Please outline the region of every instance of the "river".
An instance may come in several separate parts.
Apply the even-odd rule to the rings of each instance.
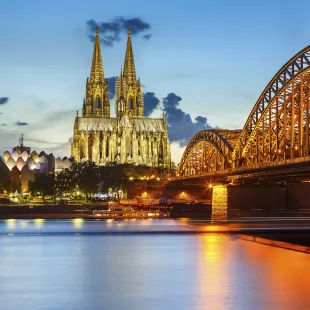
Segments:
[[[0,221],[0,310],[10,310],[111,309],[132,309],[136,310],[175,309],[181,310],[228,309],[236,310],[247,309],[255,310],[284,309],[310,309],[309,293],[310,289],[310,255],[302,253],[242,240],[237,234],[205,233],[194,233],[189,223],[175,220],[111,221],[84,221],[80,219],[63,221],[46,221],[40,220],[14,220]]]

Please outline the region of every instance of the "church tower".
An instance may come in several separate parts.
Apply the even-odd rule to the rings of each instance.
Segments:
[[[143,85],[141,85],[140,80],[136,78],[136,71],[135,67],[131,36],[131,30],[129,27],[128,32],[128,37],[125,58],[123,71],[121,68],[120,76],[117,78],[116,85],[116,112],[117,118],[122,118],[123,115],[127,115],[131,118],[143,118],[144,116],[143,89]]]
[[[104,70],[102,61],[102,57],[100,43],[99,31],[99,27],[97,27],[96,32],[91,70],[90,74],[90,78],[87,78],[86,85],[86,94],[83,105],[82,115],[88,117],[99,117],[110,118],[110,105],[108,87],[108,81],[104,77]]]

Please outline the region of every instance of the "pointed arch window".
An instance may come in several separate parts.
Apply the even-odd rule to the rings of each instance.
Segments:
[[[133,99],[131,96],[128,101],[128,108],[129,110],[133,110],[134,106],[133,108],[134,103],[133,105]]]
[[[100,97],[97,97],[96,100],[96,108],[101,108]]]

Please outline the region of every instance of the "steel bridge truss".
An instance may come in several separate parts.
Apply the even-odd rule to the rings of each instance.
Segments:
[[[232,162],[231,157],[233,149],[229,142],[226,139],[220,132],[213,130],[204,130],[197,133],[191,140],[186,148],[180,161],[179,176],[190,176],[204,174],[217,171],[222,171],[231,167]]]
[[[291,162],[309,158],[310,163],[309,121],[310,117],[310,45],[293,57],[283,66],[273,78],[259,97],[246,122],[243,129],[239,131],[219,130],[205,130],[198,133],[192,138],[184,152],[179,167],[179,176],[184,177],[222,171],[235,171],[246,168],[263,166],[278,162]]]
[[[234,167],[237,168],[252,163],[258,163],[268,161],[273,161],[288,158],[294,158],[304,156],[305,152],[305,144],[301,145],[300,142],[305,142],[303,135],[309,125],[307,116],[309,112],[306,113],[308,92],[309,86],[307,81],[310,68],[310,46],[308,46],[293,57],[283,66],[273,78],[262,93],[253,108],[245,124],[233,153]],[[304,115],[304,121],[300,118]],[[303,129],[299,133],[299,127]]]

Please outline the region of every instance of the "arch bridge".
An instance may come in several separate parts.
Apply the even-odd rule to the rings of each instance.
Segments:
[[[189,177],[207,174],[242,174],[249,170],[253,171],[277,166],[278,167],[303,163],[310,164],[309,135],[310,105],[310,45],[294,56],[276,73],[259,97],[248,117],[242,130],[204,130],[196,134],[191,140],[185,150],[179,166],[179,177]]]

